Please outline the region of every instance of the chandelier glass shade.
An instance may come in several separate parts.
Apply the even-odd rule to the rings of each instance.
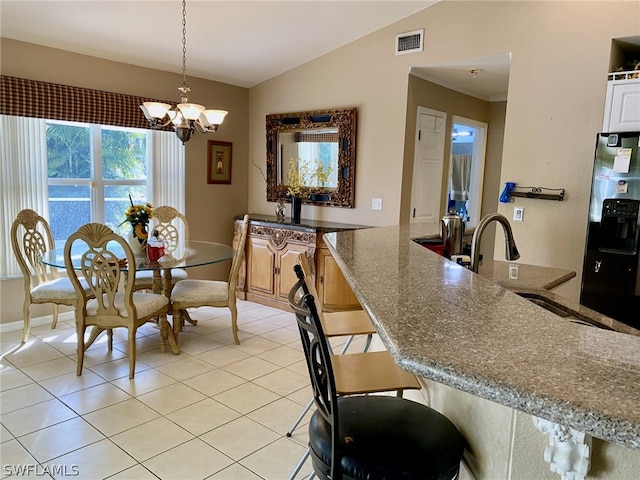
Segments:
[[[174,130],[183,144],[187,142],[195,130],[202,133],[216,132],[219,126],[223,121],[228,112],[225,110],[207,109],[202,105],[188,102],[188,93],[191,88],[187,85],[185,76],[186,66],[186,0],[182,1],[182,23],[183,27],[182,34],[183,51],[182,60],[182,85],[177,89],[181,92],[180,103],[175,106],[160,102],[145,102],[140,106],[151,128],[163,128],[172,123]]]

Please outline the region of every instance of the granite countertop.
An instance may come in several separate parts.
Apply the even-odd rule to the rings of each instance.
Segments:
[[[324,234],[324,239],[365,310],[369,313],[383,342],[398,364],[415,374],[554,422],[568,426],[604,440],[640,450],[640,337],[625,332],[602,329],[567,321],[519,296],[515,293],[544,294],[548,298],[567,305],[589,317],[599,316],[602,323],[616,329],[621,324],[546,291],[576,274],[566,270],[532,267],[529,273],[536,272],[541,276],[525,281],[528,267],[517,262],[495,262],[493,272],[486,278],[454,263],[413,242],[412,238],[436,234],[437,226],[421,225],[395,226]],[[519,282],[510,281],[501,271],[510,264],[519,264]]]

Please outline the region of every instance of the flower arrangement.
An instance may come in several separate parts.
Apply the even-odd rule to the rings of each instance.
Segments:
[[[291,159],[289,162],[288,177],[287,194],[292,197],[304,197],[309,192],[304,188],[311,184],[311,178],[313,177],[313,173],[309,171],[309,164],[298,159]]]
[[[125,211],[125,219],[121,224],[127,223],[131,224],[133,235],[142,244],[146,243],[148,236],[148,229],[147,229],[149,221],[153,216],[153,206],[149,203],[134,205],[130,195],[129,196],[131,206]]]

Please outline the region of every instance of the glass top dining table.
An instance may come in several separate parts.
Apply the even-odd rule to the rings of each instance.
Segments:
[[[153,271],[153,293],[162,293],[170,299],[172,285],[171,270],[175,268],[182,269],[213,264],[232,259],[235,253],[232,247],[218,243],[202,241],[181,242],[172,252],[167,252],[155,262],[149,261],[144,253],[134,255],[136,260],[136,271]],[[40,261],[45,264],[62,269],[66,269],[64,258],[64,246],[46,252],[41,256]],[[71,257],[74,269],[80,269],[80,260],[86,249],[81,240],[74,243],[71,253]],[[168,340],[174,355],[180,352],[177,336],[171,326],[167,325]],[[109,250],[120,258],[124,258],[125,254],[120,245],[114,242],[107,245]],[[126,263],[119,268],[124,271],[129,271]],[[160,319],[161,323],[168,323],[166,319]]]
[[[232,247],[218,243],[202,241],[188,241],[178,245],[171,253],[168,252],[156,262],[150,262],[144,254],[135,254],[137,271],[149,270],[156,271],[169,270],[173,268],[187,268],[208,265],[232,259],[235,253]],[[40,260],[45,264],[62,269],[65,269],[64,254],[64,246],[44,253]],[[79,269],[79,262],[82,254],[85,250],[82,246],[82,242],[76,242],[70,255],[75,269]],[[114,243],[108,246],[118,257],[125,257],[124,253],[118,244]],[[121,266],[121,270],[128,270],[127,264]]]

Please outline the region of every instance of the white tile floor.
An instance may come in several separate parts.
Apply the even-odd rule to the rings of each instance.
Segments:
[[[286,479],[306,449],[306,425],[296,430],[290,439],[284,435],[310,397],[311,393],[294,314],[238,300],[241,346],[233,343],[228,309],[203,308],[191,311],[199,325],[186,327],[180,336],[181,354],[160,353],[158,330],[149,323],[138,330],[135,379],[129,380],[125,330],[114,331],[114,351],[108,352],[105,339],[100,339],[86,352],[83,374],[76,377],[76,340],[73,320],[60,321],[56,330],[46,326],[33,327],[28,342],[20,347],[20,331],[3,333],[0,344],[1,465],[0,479],[12,476],[21,465],[26,478],[132,479]],[[307,462],[298,477],[306,477],[312,469]]]

